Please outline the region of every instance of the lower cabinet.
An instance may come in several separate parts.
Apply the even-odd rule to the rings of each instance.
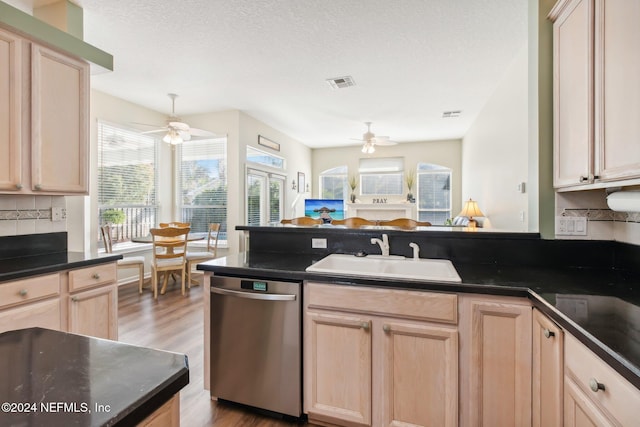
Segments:
[[[564,336],[563,330],[538,310],[534,308],[533,312],[532,339],[532,374],[533,378],[532,391],[532,422],[534,427],[562,426],[563,421]]]
[[[310,421],[351,426],[403,425],[408,426],[458,426],[458,356],[457,299],[456,294],[446,294],[307,283],[305,287],[305,341],[304,345],[305,409]],[[439,318],[445,325],[436,325],[434,316]],[[421,312],[429,321],[416,319]]]
[[[117,299],[116,264],[112,262],[50,274],[31,277],[19,280],[0,283],[0,332],[31,327],[40,327],[82,334],[102,338],[117,340]]]
[[[460,297],[461,303],[460,331],[466,347],[461,353],[461,364],[464,368],[461,395],[461,421],[462,425],[491,427],[498,426],[531,426],[531,351],[532,309],[528,300],[524,299],[464,295]]]
[[[137,425],[137,427],[180,427],[180,394],[175,394],[172,398]]]

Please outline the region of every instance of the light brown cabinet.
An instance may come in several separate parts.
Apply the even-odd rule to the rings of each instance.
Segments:
[[[567,334],[565,338],[564,415],[565,426],[630,426],[638,424],[638,413],[637,409],[640,405],[640,391],[636,388],[573,336]]]
[[[116,263],[111,262],[13,281],[0,283],[0,332],[30,327],[41,327],[115,340],[117,339],[117,298]]]
[[[601,0],[559,0],[549,15],[554,24],[554,186],[559,189],[579,189],[600,188],[612,185],[630,185],[640,183],[640,144],[630,143],[640,138],[640,125],[636,119],[640,114],[640,31],[637,25],[640,14],[640,4],[635,0],[618,0],[614,2]]]
[[[563,418],[564,338],[564,331],[538,310],[533,309],[532,362],[532,423],[534,427],[561,426]]]
[[[531,426],[531,354],[532,309],[530,303],[523,299],[461,295],[460,324],[461,339],[466,350],[461,353],[461,410],[462,424],[470,426]]]
[[[88,194],[89,98],[89,67],[86,62],[72,58],[0,29],[0,155],[0,194]]]
[[[304,382],[305,410],[311,421],[348,425],[425,425],[458,426],[458,358],[457,295],[451,294],[368,288],[312,283],[305,283],[305,303]]]
[[[138,424],[138,427],[180,427],[180,398],[179,394],[175,394],[171,399]]]

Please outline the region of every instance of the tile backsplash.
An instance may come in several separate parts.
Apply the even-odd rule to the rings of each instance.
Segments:
[[[66,200],[64,196],[2,195],[0,195],[0,236],[6,236],[60,232],[66,231]],[[56,220],[54,221],[53,209],[56,211]]]

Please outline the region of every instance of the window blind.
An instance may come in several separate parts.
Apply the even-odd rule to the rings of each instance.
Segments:
[[[178,170],[179,177],[178,192],[180,200],[181,220],[190,223],[193,232],[206,232],[210,223],[220,223],[220,239],[225,241],[227,229],[227,139],[225,137],[200,140],[186,141],[178,147]]]

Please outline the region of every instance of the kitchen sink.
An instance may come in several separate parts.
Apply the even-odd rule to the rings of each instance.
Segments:
[[[388,278],[460,283],[461,279],[451,261],[439,259],[414,259],[397,256],[387,256],[374,255],[360,256],[345,254],[331,254],[306,268],[306,272],[331,273],[343,275],[382,278]]]

